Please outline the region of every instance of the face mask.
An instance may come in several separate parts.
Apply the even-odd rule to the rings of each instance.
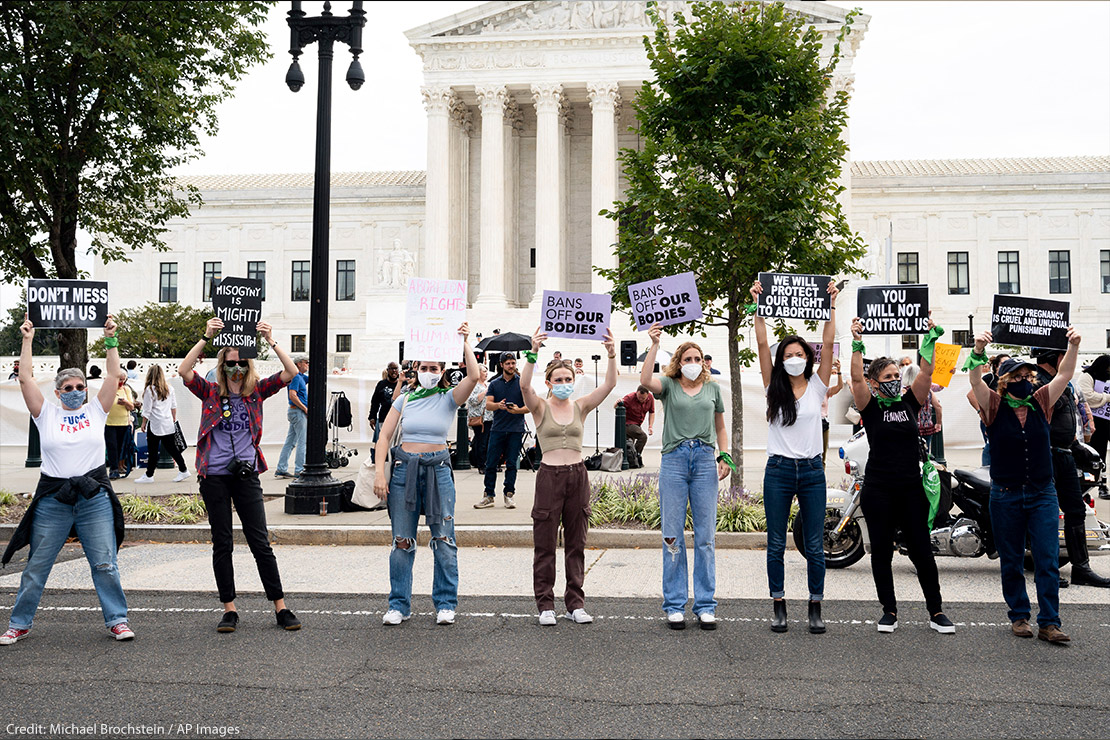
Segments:
[[[60,399],[65,409],[75,410],[79,408],[85,403],[86,397],[86,391],[73,390],[68,392],[61,392]]]
[[[426,389],[431,389],[437,386],[442,378],[442,374],[424,372],[420,372],[418,375],[418,380],[421,386]]]
[[[1026,380],[1010,382],[1007,386],[1007,393],[1016,398],[1027,398],[1033,393],[1033,387],[1031,382]]]
[[[787,373],[793,376],[798,376],[804,373],[806,367],[807,361],[805,358],[797,357],[791,357],[793,358],[784,359],[782,364]]]
[[[703,370],[702,365],[695,363],[690,363],[682,365],[681,370],[682,375],[687,379],[691,381],[697,380],[701,375]]]
[[[561,400],[566,400],[574,393],[574,385],[570,383],[563,383],[561,384],[554,384],[552,387],[552,392],[555,397]]]
[[[878,391],[888,398],[893,398],[901,395],[902,386],[900,380],[897,379],[878,383]]]
[[[229,378],[237,380],[245,376],[247,370],[248,369],[237,365],[232,367],[227,367],[225,364],[225,373]]]

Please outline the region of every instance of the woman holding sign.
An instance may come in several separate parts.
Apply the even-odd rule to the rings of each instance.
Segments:
[[[538,396],[531,385],[537,355],[547,336],[538,329],[532,338],[532,350],[525,353],[526,363],[520,382],[523,399],[535,422],[537,442],[543,453],[543,461],[537,474],[533,512],[534,552],[533,580],[540,625],[555,626],[554,597],[556,552],[559,526],[563,526],[566,587],[564,598],[567,618],[578,624],[592,623],[593,619],[584,609],[584,555],[590,508],[590,486],[582,456],[584,420],[590,412],[600,405],[616,386],[617,364],[613,336],[607,328],[603,341],[609,359],[604,382],[592,392],[576,401],[571,401],[575,386],[576,374],[571,363],[555,359],[546,367],[545,380],[549,392],[547,400]]]
[[[286,630],[299,630],[302,624],[286,606],[276,559],[269,541],[259,474],[268,468],[261,450],[263,400],[282,390],[299,372],[289,356],[272,337],[272,326],[258,321],[257,330],[282,362],[282,372],[260,379],[252,359],[241,359],[238,348],[222,348],[216,356],[215,382],[209,382],[192,369],[210,339],[225,326],[220,318],[212,318],[207,323],[205,331],[180,364],[179,373],[187,389],[202,401],[201,417],[196,446],[196,471],[201,495],[208,511],[213,547],[213,570],[224,612],[216,631],[227,633],[236,631],[239,620],[234,601],[236,595],[232,557],[233,545],[232,502],[238,515],[268,599],[273,601],[277,625]]]
[[[390,589],[388,609],[383,618],[384,626],[397,626],[411,617],[412,573],[415,556],[419,518],[422,512],[430,531],[434,562],[432,598],[437,611],[436,624],[454,625],[457,610],[458,568],[454,526],[456,495],[450,456],[446,443],[447,436],[456,420],[458,408],[465,403],[479,379],[478,363],[468,341],[469,327],[464,322],[457,331],[462,337],[467,376],[453,389],[446,377],[446,362],[425,360],[416,363],[418,387],[395,400],[382,426],[375,453],[376,465],[374,493],[387,503],[393,537],[389,561]],[[390,450],[390,442],[399,423],[401,427],[401,443]]]
[[[42,467],[34,498],[1,558],[5,565],[22,546],[30,544],[30,552],[10,616],[9,628],[0,638],[0,645],[10,645],[28,636],[43,591],[56,558],[74,527],[89,564],[106,626],[116,640],[131,640],[135,636],[128,623],[128,610],[117,567],[117,551],[122,543],[124,528],[122,510],[105,470],[105,422],[117,399],[118,379],[126,378],[118,357],[115,321],[109,316],[104,328],[108,373],[105,383],[90,403],[84,373],[71,367],[57,373],[54,392],[61,405],[46,401],[32,375],[32,344],[35,328],[28,319],[21,325],[22,345],[19,380],[23,398],[40,434]]]
[[[687,505],[692,511],[695,549],[693,575],[694,597],[693,611],[702,629],[713,630],[717,625],[715,614],[715,537],[717,521],[718,482],[728,474],[732,464],[724,418],[724,406],[719,384],[711,381],[700,347],[691,341],[680,344],[660,377],[652,374],[663,328],[656,322],[648,331],[652,343],[642,366],[640,381],[664,406],[663,449],[659,478],[663,544],[663,607],[669,628],[679,630],[685,628],[685,610],[687,599],[687,569],[685,529]]]
[[[767,419],[769,423],[767,450],[769,456],[764,479],[764,505],[767,522],[767,572],[774,613],[771,630],[784,633],[788,629],[784,579],[784,558],[788,520],[793,498],[797,497],[803,522],[809,592],[808,629],[814,635],[827,631],[821,613],[825,573],[823,545],[826,487],[822,450],[821,408],[827,392],[832,370],[833,352],[823,350],[819,365],[814,369],[815,352],[807,341],[797,336],[787,336],[779,342],[774,359],[770,356],[765,319],[757,314],[754,321],[760,366],[767,397]],[[835,338],[835,302],[838,290],[831,280],[826,288],[831,297],[831,314],[823,329],[823,347],[832,348]],[[763,287],[757,279],[749,290],[756,304]]]

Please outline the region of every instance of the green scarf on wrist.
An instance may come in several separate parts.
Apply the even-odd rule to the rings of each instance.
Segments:
[[[931,364],[934,360],[935,343],[944,333],[944,329],[938,326],[934,326],[924,335],[921,346],[919,351],[921,356]]]
[[[983,365],[989,364],[989,359],[985,352],[978,354],[973,350],[963,364],[960,371],[969,371],[974,368]]]

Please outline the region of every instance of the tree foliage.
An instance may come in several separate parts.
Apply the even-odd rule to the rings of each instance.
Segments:
[[[20,354],[22,347],[22,335],[19,329],[25,319],[26,307],[26,290],[21,293],[18,305],[7,311],[7,320],[0,329],[0,355],[7,356]],[[36,329],[32,344],[32,349],[34,356],[49,356],[58,354],[58,331],[51,329]]]
[[[781,4],[696,2],[690,5],[691,18],[677,12],[671,29],[651,5],[648,10],[656,29],[644,42],[655,79],[646,81],[633,102],[641,148],[621,150],[621,160],[628,183],[625,198],[604,214],[618,221],[618,267],[598,272],[613,282],[613,300],[620,307],[629,307],[627,286],[647,279],[693,270],[706,317],[692,328],[704,332],[706,326],[727,326],[732,388],[732,453],[742,473],[742,402],[740,367],[755,358],[752,349],[739,347],[742,328],[750,324],[748,287],[761,270],[837,275],[856,272],[852,264],[866,253],[862,240],[852,234],[838,197],[845,190],[839,181],[848,150],[842,135],[847,119],[848,94],[829,87],[855,12],[847,17],[828,61],[821,62],[821,34]],[[689,332],[691,324],[669,327],[672,332]],[[739,474],[732,483],[743,485]]]
[[[120,356],[148,358],[183,358],[194,345],[205,329],[206,322],[214,315],[211,306],[196,308],[178,303],[149,302],[145,305],[121,310],[116,316]],[[99,338],[89,346],[96,356],[104,356],[103,336]],[[268,346],[258,335],[257,339],[259,348],[259,359],[269,359]],[[209,355],[214,356],[217,348],[210,348]]]

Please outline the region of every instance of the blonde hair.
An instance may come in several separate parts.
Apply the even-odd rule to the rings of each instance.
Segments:
[[[227,354],[231,351],[238,352],[238,348],[224,347],[218,353],[216,359],[216,376],[220,397],[229,397],[228,380],[224,367],[224,362]],[[247,371],[241,382],[241,396],[248,396],[253,393],[259,378],[253,359],[247,359],[248,364]]]
[[[170,390],[162,367],[158,364],[153,364],[148,370],[145,380],[144,387],[144,393],[147,388],[151,388],[153,395],[160,400],[164,400],[169,396]]]
[[[679,378],[681,374],[682,357],[689,349],[695,349],[704,361],[704,355],[700,347],[696,342],[688,341],[679,345],[666,367],[663,370],[663,374],[673,379]],[[702,366],[702,373],[694,382],[701,382],[710,380],[710,374],[703,361]]]

